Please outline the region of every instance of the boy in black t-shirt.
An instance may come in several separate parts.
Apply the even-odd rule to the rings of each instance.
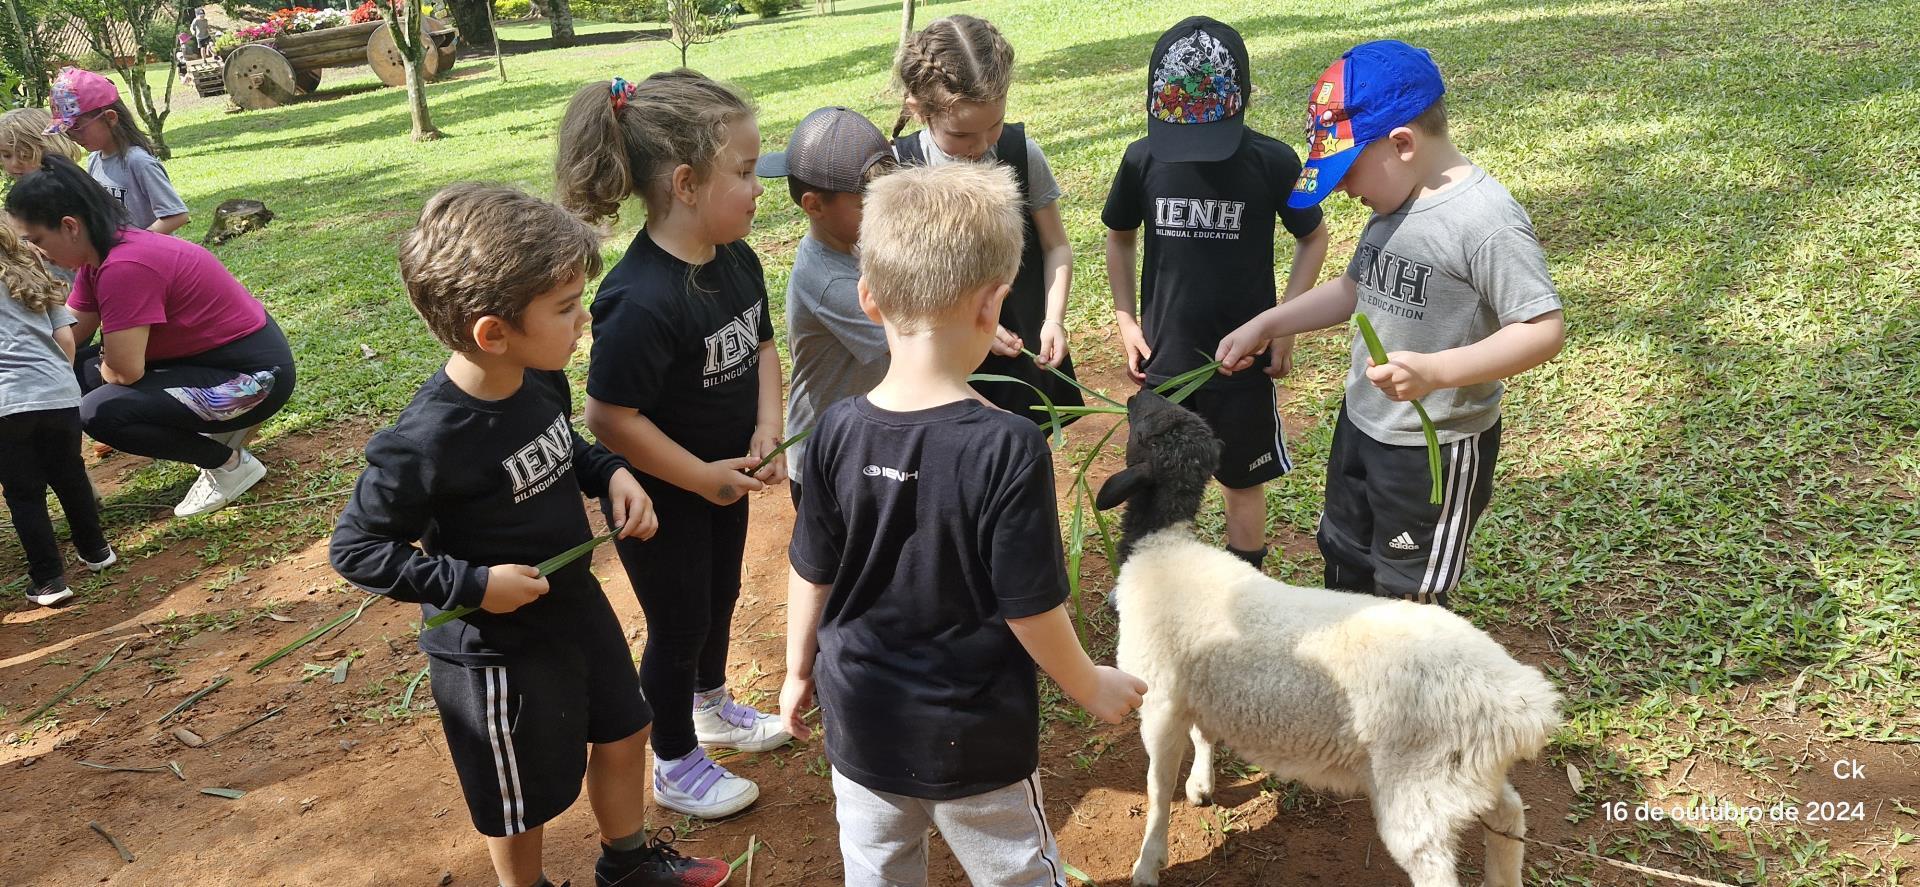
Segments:
[[[1019,190],[1006,170],[972,163],[902,169],[869,186],[862,228],[859,294],[863,311],[884,326],[892,355],[888,374],[869,394],[840,401],[823,412],[804,454],[810,490],[801,500],[791,548],[787,666],[780,708],[786,729],[801,738],[811,732],[801,719],[818,680],[847,885],[924,884],[928,826],[937,827],[974,883],[1007,887],[1065,886],[1059,855],[1040,811],[1036,662],[1093,715],[1114,723],[1140,704],[1144,683],[1117,670],[1093,665],[1078,642],[1063,606],[1066,590],[1050,453],[1043,432],[1029,420],[979,403],[965,379],[987,352],[1021,255]]]
[[[566,211],[510,188],[462,183],[432,197],[400,252],[401,272],[412,302],[436,337],[454,351],[443,369],[423,386],[392,428],[376,433],[367,446],[367,465],[331,539],[330,560],[340,575],[367,591],[422,605],[423,621],[449,610],[478,608],[420,634],[446,739],[474,825],[484,836],[502,887],[548,885],[541,868],[543,824],[571,806],[586,779],[603,842],[595,883],[687,887],[723,884],[729,867],[719,860],[685,858],[644,832],[647,741],[652,712],[642,696],[622,630],[583,557],[543,577],[532,566],[592,538],[579,493],[606,498],[619,536],[647,538],[657,526],[650,501],[622,459],[573,432],[566,366],[586,323],[582,286],[601,269],[598,234]]]
[[[1313,286],[1326,255],[1329,240],[1318,209],[1290,210],[1285,203],[1302,164],[1288,145],[1245,127],[1244,116],[1251,89],[1247,52],[1235,30],[1204,15],[1183,20],[1159,38],[1150,65],[1148,136],[1129,145],[1110,190],[1102,219],[1108,231],[1107,268],[1129,373],[1135,381],[1156,386],[1206,363],[1221,337],[1276,304],[1274,239],[1276,219],[1297,239],[1285,293],[1288,299]],[[1205,418],[1223,445],[1216,477],[1224,491],[1228,550],[1259,567],[1267,554],[1265,484],[1292,469],[1275,400],[1275,382],[1290,370],[1292,338],[1276,340],[1264,373],[1213,377],[1184,403]],[[1148,228],[1139,291],[1144,324],[1136,316],[1134,257],[1138,230],[1144,222]]]

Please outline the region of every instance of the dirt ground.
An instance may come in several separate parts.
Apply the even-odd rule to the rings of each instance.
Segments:
[[[291,556],[233,579],[230,563],[205,564],[200,552],[167,552],[131,562],[117,572],[116,591],[81,608],[47,611],[9,594],[0,617],[0,696],[8,715],[0,731],[0,885],[489,885],[494,883],[482,840],[469,825],[425,687],[405,711],[400,700],[426,662],[409,636],[418,610],[377,599],[359,620],[254,675],[246,667],[360,602],[327,567],[324,538],[302,538]],[[1408,883],[1383,851],[1366,801],[1340,801],[1222,774],[1218,806],[1199,810],[1176,801],[1167,885],[1391,885]],[[1132,725],[1089,728],[1058,718],[1047,723],[1041,756],[1048,813],[1067,860],[1102,884],[1126,884],[1143,823],[1145,756]],[[824,758],[816,743],[726,761],[763,787],[759,804],[732,820],[700,827],[680,840],[684,852],[733,859],[758,837],[753,885],[837,884],[840,865]],[[785,556],[792,515],[784,488],[756,495],[730,673],[735,687],[775,705],[783,658]],[[1578,847],[1603,836],[1592,818],[1577,827],[1566,820],[1577,799],[1561,765],[1542,761],[1520,765],[1513,780],[1528,803],[1533,837]],[[596,831],[584,799],[547,827],[548,874],[590,884]],[[1528,861],[1552,867],[1547,883],[1636,884],[1653,883],[1533,846]],[[644,639],[639,611],[612,549],[603,546],[593,564],[637,648]],[[114,664],[84,684],[53,727],[29,732],[20,719],[123,644]],[[347,428],[321,437],[277,443],[274,458],[327,458],[358,451],[367,429]],[[1546,638],[1502,636],[1523,659],[1538,663],[1555,656]],[[163,726],[160,716],[222,675],[232,681]],[[964,885],[965,878],[937,841],[933,884]],[[117,455],[94,470],[100,485],[110,488],[139,460]],[[1920,796],[1908,768],[1904,791],[1878,784],[1867,800]],[[284,473],[271,476],[255,496],[288,498]],[[10,541],[0,555],[0,577],[24,571]],[[1108,583],[1096,556],[1088,584],[1097,603]],[[81,763],[160,768],[160,772],[108,772]],[[115,837],[134,858],[126,863],[89,822]],[[1805,796],[1839,800],[1849,788],[1836,783]],[[1463,839],[1463,861],[1477,867],[1479,839]],[[243,790],[238,800],[204,794],[205,787]],[[184,727],[207,743],[192,748],[174,733]],[[1312,551],[1311,539],[1284,538],[1290,551]],[[351,658],[345,682],[333,683],[330,669]],[[656,809],[655,825],[687,823]],[[278,715],[223,737],[276,709]],[[1309,420],[1292,416],[1295,433]]]

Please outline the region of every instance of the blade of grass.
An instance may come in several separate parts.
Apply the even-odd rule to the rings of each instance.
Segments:
[[[281,714],[286,710],[286,706],[280,706],[270,710],[264,714],[247,723],[205,741],[201,747],[209,747],[227,738],[249,729]]]
[[[1193,377],[1168,397],[1169,401],[1176,404],[1181,403],[1206,384],[1221,364],[1217,360],[1198,368],[1207,372]]]
[[[1091,884],[1095,883],[1091,877],[1081,870],[1064,860],[1061,860],[1062,871],[1068,876],[1084,883]]]
[[[429,672],[429,668],[423,667],[421,671],[409,682],[403,695],[402,706],[404,710],[411,711],[413,698],[416,688]]]
[[[157,767],[133,767],[102,764],[83,760],[75,762],[80,765],[94,769],[111,772],[146,773],[163,773],[170,772],[168,767],[163,766]]]
[[[96,821],[89,821],[88,827],[105,839],[126,863],[133,863],[136,858],[116,837],[109,833]]]
[[[1090,395],[1115,406],[1125,405],[1102,392],[1083,383],[1055,367],[1043,363],[1035,353],[1029,350],[1022,349],[1023,354],[1033,360],[1037,365],[1077,388],[1084,394]]]
[[[1154,387],[1154,392],[1166,395],[1171,391],[1183,390],[1197,380],[1203,381],[1218,371],[1221,363],[1208,357],[1209,362],[1186,372],[1182,373],[1167,380]]]
[[[1035,411],[1045,411],[1062,415],[1080,416],[1095,415],[1126,415],[1125,407],[1089,406],[1058,406],[1030,405],[1029,409]]]
[[[545,577],[564,567],[581,556],[613,538],[613,532],[597,536],[539,564],[535,568],[539,576]],[[424,622],[422,630],[432,629],[479,611],[478,606],[460,606],[437,614]]]
[[[23,724],[32,722],[61,702],[88,680],[106,667],[129,643],[123,642],[75,681],[42,706],[17,722]]]
[[[1441,459],[1436,429],[1424,408],[1417,400],[1412,403],[1421,422],[1427,449],[1431,482],[1430,487],[1430,504],[1438,505],[1442,503]],[[1374,364],[1383,365],[1388,363],[1387,353],[1364,312],[1353,316]]]
[[[230,681],[230,676],[222,675],[219,679],[210,685],[192,694],[155,722],[158,724],[162,724],[194,705],[206,696],[220,688]]]
[[[975,373],[966,377],[969,383],[977,381],[1008,382],[1025,386],[1036,393],[1041,399],[1050,416],[1048,426],[1050,430],[1048,436],[1054,449],[1058,450],[1064,446],[1064,423],[1059,419],[1063,415],[1062,408],[1054,404],[1045,391],[1027,381],[1010,376],[995,374]]]
[[[353,612],[345,613],[328,623],[310,632],[261,661],[248,668],[248,673],[256,673],[296,650],[316,640],[322,636],[358,618],[367,606],[378,596],[369,594]]]
[[[229,788],[219,787],[201,788],[200,793],[213,796],[236,800],[242,798],[246,795],[246,791]]]
[[[812,433],[813,429],[809,428],[796,434],[782,442],[764,458],[744,473],[751,476],[756,474],[775,458],[792,446],[804,440]]]
[[[1080,485],[1077,481],[1072,491],[1073,504],[1068,531],[1067,566],[1069,585],[1069,596],[1073,611],[1076,636],[1083,638],[1083,645],[1085,634],[1085,616],[1082,602],[1081,563],[1084,550],[1084,515],[1085,509],[1084,498],[1078,494]]]

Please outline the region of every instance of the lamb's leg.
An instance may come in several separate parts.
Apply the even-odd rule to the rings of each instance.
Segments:
[[[1138,887],[1152,887],[1159,883],[1159,875],[1168,860],[1167,837],[1171,804],[1184,751],[1182,739],[1189,725],[1176,717],[1166,707],[1149,703],[1141,711],[1141,736],[1149,757],[1147,813],[1144,838],[1132,875],[1132,883]]]
[[[1520,797],[1510,783],[1504,783],[1493,807],[1482,818],[1485,835],[1485,887],[1520,887],[1523,865],[1524,843],[1494,833],[1493,828],[1515,838],[1524,837],[1526,832],[1524,807]]]
[[[1381,786],[1376,776],[1373,805],[1380,836],[1389,854],[1408,874],[1414,887],[1459,887],[1452,837],[1463,823],[1452,815],[1448,799],[1437,797],[1430,787],[1417,784]]]
[[[1186,786],[1186,797],[1193,806],[1212,806],[1214,787],[1213,746],[1203,735],[1197,723],[1190,730],[1190,736],[1194,749],[1194,760]]]

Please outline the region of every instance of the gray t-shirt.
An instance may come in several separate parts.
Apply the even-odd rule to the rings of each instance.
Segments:
[[[1042,150],[1035,140],[1029,137],[1027,143],[1029,185],[1027,207],[1029,212],[1042,209],[1059,201],[1063,193]],[[952,162],[959,159],[940,151],[930,131],[922,130],[919,135],[927,165],[934,166]],[[988,148],[980,160],[991,163],[997,160],[997,145]]]
[[[789,436],[811,428],[829,405],[847,397],[865,394],[880,382],[889,367],[888,347],[883,328],[865,316],[860,307],[856,285],[860,275],[857,257],[834,250],[809,235],[800,240],[788,286],[786,304],[789,350],[793,366],[786,428]],[[791,482],[799,482],[803,442],[788,448],[787,461]]]
[[[1467,179],[1439,193],[1414,199],[1392,213],[1376,214],[1368,221],[1346,275],[1357,283],[1357,311],[1367,314],[1386,350],[1428,353],[1474,344],[1507,325],[1527,321],[1562,307],[1528,214],[1502,185],[1477,166]],[[1418,415],[1410,404],[1391,401],[1366,378],[1367,348],[1356,330],[1352,342],[1352,363],[1346,386],[1346,411],[1353,424],[1376,440],[1388,445],[1424,446]],[[1421,400],[1444,443],[1484,431],[1499,421],[1502,384],[1496,381],[1454,389],[1438,389]]]
[[[161,163],[145,150],[133,145],[115,156],[93,151],[87,159],[88,171],[109,193],[121,201],[134,227],[149,228],[156,219],[188,212],[187,207],[174,189]]]
[[[71,366],[54,338],[54,331],[74,323],[74,317],[64,306],[56,305],[44,311],[30,311],[0,283],[0,417],[30,411],[63,409],[79,406],[81,393]]]

